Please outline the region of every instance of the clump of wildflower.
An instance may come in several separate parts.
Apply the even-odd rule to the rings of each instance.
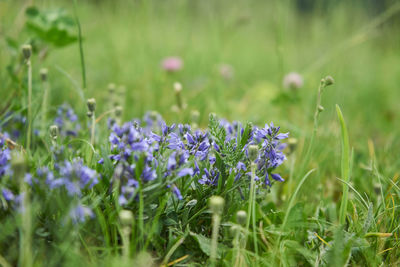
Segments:
[[[303,80],[302,76],[298,73],[294,72],[291,72],[286,75],[283,80],[283,84],[284,88],[291,89],[300,89],[303,85]]]
[[[46,182],[50,189],[61,188],[65,188],[69,196],[81,196],[82,190],[89,189],[98,183],[98,176],[97,172],[84,165],[82,159],[76,158],[71,161],[65,161],[61,164],[56,166],[57,168],[58,176],[52,175],[54,174],[49,174],[48,170],[44,170],[42,175],[46,175]]]
[[[176,72],[182,69],[183,66],[183,62],[181,58],[177,57],[167,57],[162,61],[161,65],[164,70],[168,72]]]

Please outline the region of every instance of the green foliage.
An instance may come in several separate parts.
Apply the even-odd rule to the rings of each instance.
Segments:
[[[36,7],[33,6],[26,9],[26,14],[27,18],[26,25],[27,29],[33,33],[35,37],[39,38],[43,42],[50,44],[56,47],[63,47],[71,44],[77,41],[77,36],[73,32],[74,26],[75,26],[73,18],[68,15],[65,10],[61,9],[50,10],[46,11],[41,11]]]

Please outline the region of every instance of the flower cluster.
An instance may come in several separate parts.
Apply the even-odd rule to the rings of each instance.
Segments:
[[[285,146],[280,140],[287,138],[288,134],[279,133],[280,128],[271,124],[261,128],[254,127],[247,129],[237,122],[231,123],[225,120],[220,120],[217,127],[219,132],[223,132],[223,139],[213,136],[212,131],[192,130],[190,126],[182,124],[177,125],[173,124],[169,126],[159,117],[146,115],[143,121],[135,120],[120,126],[113,124],[109,138],[111,145],[111,153],[109,157],[115,165],[114,179],[119,179],[120,191],[119,203],[124,206],[136,197],[139,184],[146,184],[158,179],[175,194],[178,199],[182,199],[181,189],[178,185],[186,184],[187,178],[199,186],[204,186],[214,188],[220,183],[226,183],[227,177],[233,176],[235,182],[248,181],[248,177],[251,161],[248,156],[248,146],[253,144],[258,145],[259,151],[257,159],[256,180],[261,181],[258,177],[264,177],[263,186],[271,186],[270,176],[275,181],[283,181],[280,175],[271,172],[284,162],[285,156],[282,151]]]
[[[6,137],[2,136],[0,138],[0,178],[9,173],[10,169],[10,165],[9,162],[11,158],[10,149],[7,147],[6,142]]]
[[[57,125],[59,129],[60,135],[64,137],[69,136],[73,136],[73,137],[77,136],[79,132],[81,129],[81,127],[78,121],[78,118],[73,109],[67,104],[62,104],[57,110],[57,116],[54,121],[55,125]]]

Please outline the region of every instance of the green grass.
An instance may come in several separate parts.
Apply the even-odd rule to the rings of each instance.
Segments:
[[[190,122],[190,110],[200,111],[200,125],[205,128],[211,111],[230,120],[250,121],[257,124],[273,121],[299,141],[280,170],[286,182],[273,185],[270,193],[258,195],[256,207],[258,259],[259,265],[288,266],[307,266],[318,265],[341,266],[346,263],[356,266],[378,266],[382,263],[395,266],[399,264],[399,215],[400,123],[400,89],[400,72],[399,4],[375,13],[349,1],[332,1],[307,13],[297,12],[294,1],[214,1],[103,1],[99,3],[78,0],[76,6],[82,32],[86,72],[82,81],[81,55],[78,42],[64,48],[49,47],[48,57],[42,60],[32,57],[34,107],[41,107],[40,91],[39,68],[49,68],[50,107],[53,116],[56,105],[69,102],[85,120],[86,98],[95,97],[97,102],[96,117],[110,109],[107,83],[127,86],[127,93],[123,105],[123,120],[142,116],[147,110],[157,110],[169,123],[179,120]],[[56,265],[61,258],[66,264],[97,265],[123,264],[117,253],[119,249],[117,215],[99,209],[92,224],[93,234],[82,228],[77,240],[60,230],[55,239],[65,241],[57,244],[47,258],[43,253],[34,261]],[[28,41],[30,34],[24,29],[23,1],[0,1],[0,96],[0,120],[8,105],[26,112],[25,69],[18,74],[21,84],[12,83],[5,69],[12,60],[19,61],[14,51],[7,46],[6,38],[11,37],[21,44]],[[158,262],[166,263],[190,255],[179,263],[202,266],[208,257],[196,244],[188,229],[179,229],[179,235],[171,232],[166,246],[155,248],[162,257]],[[310,155],[306,153],[313,133],[313,117],[319,82],[326,74],[335,77],[335,84],[326,88],[321,100],[324,110],[319,117],[318,128]],[[304,76],[304,86],[295,92],[282,88],[282,76],[291,71],[297,71]],[[185,61],[183,71],[167,75],[159,66],[164,57],[177,55]],[[189,107],[183,114],[177,114],[170,109],[176,103],[172,87],[175,80],[183,84],[182,94]],[[73,16],[74,8],[72,1],[43,1],[34,1],[42,9],[63,7]],[[235,72],[232,80],[226,81],[219,76],[217,66],[222,63],[231,64]],[[248,247],[241,252],[250,267],[254,254],[254,235],[248,234]],[[95,129],[101,137],[97,149],[106,150],[107,138],[105,124]],[[15,230],[11,219],[1,219],[1,228],[7,234]],[[5,254],[0,251],[0,265],[18,257],[10,252]],[[222,222],[222,233],[229,238],[227,221],[234,221],[233,215]],[[4,247],[10,235],[0,233],[0,247]],[[137,264],[148,261],[149,255],[136,256]],[[142,232],[133,234],[142,244],[146,241]],[[198,210],[199,217],[187,218],[189,222],[204,217],[203,210]],[[148,227],[152,237],[156,235],[158,225]],[[137,224],[143,230],[143,214],[139,213]],[[235,209],[245,204],[238,204],[226,213],[235,214]],[[33,155],[36,161],[45,162],[45,158]],[[218,241],[230,246],[228,239]],[[83,139],[80,146],[89,147]],[[101,209],[112,210],[112,204]],[[80,250],[65,247],[72,244]],[[101,233],[101,241],[93,233]],[[10,248],[18,248],[17,244],[9,244]],[[335,103],[342,107],[336,111]],[[208,216],[202,223],[209,223]],[[70,251],[66,257],[62,251]]]

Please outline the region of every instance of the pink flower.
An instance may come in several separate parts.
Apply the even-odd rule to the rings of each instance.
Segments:
[[[174,72],[178,71],[183,67],[183,63],[181,59],[182,58],[176,57],[168,57],[163,60],[161,65],[164,70],[170,72]]]
[[[221,64],[219,67],[219,72],[220,76],[227,80],[231,80],[233,78],[234,74],[234,70],[232,66],[228,64]]]
[[[291,72],[286,75],[283,80],[283,85],[285,88],[292,89],[298,89],[302,87],[303,85],[303,79],[301,75],[295,72]]]

